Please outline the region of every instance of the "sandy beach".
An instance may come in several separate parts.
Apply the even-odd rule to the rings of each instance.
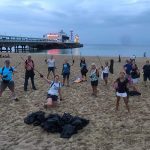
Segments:
[[[122,100],[120,104],[120,109],[116,114],[115,109],[115,103],[116,101],[115,92],[112,86],[113,81],[117,78],[120,71],[125,62],[126,58],[122,58],[122,62],[118,64],[118,58],[113,58],[115,62],[114,65],[114,75],[110,75],[108,86],[104,86],[104,83],[101,79],[98,86],[98,98],[91,97],[91,87],[89,77],[87,82],[81,83],[73,83],[74,79],[80,75],[80,69],[79,67],[80,57],[75,56],[75,64],[71,67],[70,87],[62,87],[63,102],[62,100],[57,108],[46,110],[43,108],[43,104],[46,98],[48,86],[36,72],[35,79],[35,84],[38,90],[34,91],[32,90],[30,81],[28,87],[28,91],[24,92],[23,88],[24,80],[24,63],[19,56],[27,57],[27,54],[10,54],[11,58],[10,59],[13,66],[20,62],[22,63],[17,69],[18,73],[14,75],[14,79],[16,87],[16,93],[20,101],[16,103],[9,98],[10,92],[7,88],[0,100],[0,150],[149,150],[150,148],[150,83],[148,87],[144,86],[141,75],[139,86],[142,96],[136,97],[130,97],[130,101],[129,104],[132,112],[129,115]],[[74,135],[69,139],[61,139],[59,134],[49,134],[45,132],[39,127],[29,126],[24,123],[24,119],[30,112],[34,112],[39,110],[46,111],[47,114],[50,113],[57,113],[62,114],[65,112],[71,113],[73,115],[77,115],[90,120],[90,122],[84,129],[79,131],[79,133]],[[32,54],[32,58],[35,63],[35,68],[46,76],[47,74],[47,66],[45,63],[46,54]],[[61,74],[63,61],[66,57],[72,63],[71,56],[55,56],[57,69],[56,70],[56,74]],[[92,62],[94,62],[99,66],[101,66],[97,57],[85,57],[89,67]],[[142,58],[137,58],[137,64],[141,71],[146,59]],[[2,68],[5,58],[0,58],[0,65]],[[106,60],[110,61],[110,58],[101,58],[103,65]]]

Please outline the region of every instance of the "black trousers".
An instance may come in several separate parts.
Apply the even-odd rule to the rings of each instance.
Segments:
[[[24,89],[25,90],[27,90],[28,83],[29,77],[31,80],[33,90],[35,88],[34,79],[34,75],[35,75],[33,70],[28,71],[27,69],[25,75]]]

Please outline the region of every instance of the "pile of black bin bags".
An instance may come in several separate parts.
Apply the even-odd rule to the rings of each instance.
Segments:
[[[72,135],[77,133],[78,131],[79,130],[86,126],[89,122],[90,121],[83,118],[76,116],[72,116],[71,114],[67,113],[65,113],[61,116],[57,114],[51,114],[46,117],[45,116],[45,112],[41,111],[38,111],[30,114],[25,118],[24,119],[24,123],[29,124],[27,125],[33,124],[35,126],[40,126],[46,131],[52,133],[60,133],[60,137],[63,138],[70,138]]]

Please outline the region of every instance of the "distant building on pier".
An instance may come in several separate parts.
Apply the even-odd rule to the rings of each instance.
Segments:
[[[67,35],[62,29],[60,32],[56,33],[48,33],[43,35],[43,39],[44,38],[48,39],[52,41],[63,42],[69,42],[70,40],[68,35],[67,37]]]

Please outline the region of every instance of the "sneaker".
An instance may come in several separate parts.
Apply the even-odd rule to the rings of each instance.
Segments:
[[[33,90],[37,90],[35,86],[33,89]]]
[[[16,101],[16,102],[20,100],[17,98],[15,98],[14,101]]]
[[[45,104],[43,106],[47,111],[48,106]]]

